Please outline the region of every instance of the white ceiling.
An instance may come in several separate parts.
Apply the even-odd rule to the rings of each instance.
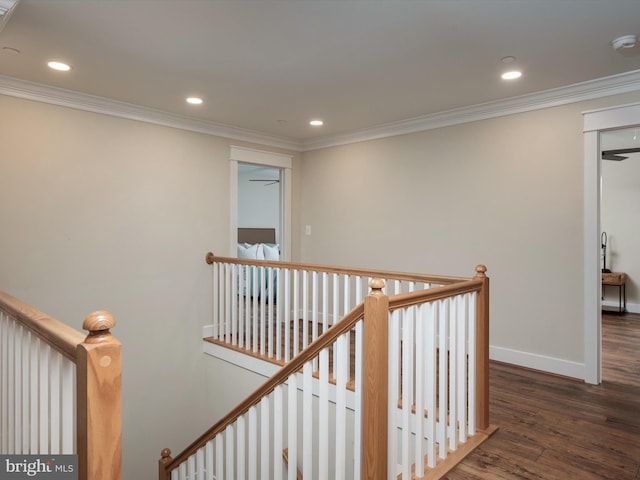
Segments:
[[[640,0],[174,0],[21,0],[0,34],[0,74],[6,78],[25,80],[119,101],[298,142],[347,134],[404,120],[640,70],[640,46],[621,52],[612,50],[611,41],[621,35],[640,34]],[[498,77],[505,66],[499,59],[513,55],[524,77],[510,83]],[[70,63],[74,69],[65,74],[49,70],[45,63],[53,58]],[[183,99],[189,95],[201,95],[206,102],[200,107],[188,106]],[[310,127],[307,121],[317,117],[325,121],[323,128]]]

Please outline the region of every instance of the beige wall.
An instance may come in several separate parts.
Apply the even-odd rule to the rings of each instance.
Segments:
[[[312,236],[302,236],[302,260],[317,263],[333,263],[457,275],[472,275],[475,264],[485,263],[492,280],[491,342],[492,357],[581,377],[583,368],[583,262],[583,165],[582,110],[639,101],[640,95],[630,94],[367,142],[309,152],[304,155],[302,174],[301,225],[311,225]]]
[[[118,324],[113,333],[123,342],[123,479],[155,479],[160,450],[167,446],[177,453],[264,379],[244,372],[233,373],[235,389],[222,388],[229,376],[227,365],[201,353],[201,327],[211,319],[211,273],[203,258],[207,251],[228,252],[229,212],[229,140],[9,97],[0,95],[0,288],[80,330],[83,318],[93,310],[105,309],[113,313]]]

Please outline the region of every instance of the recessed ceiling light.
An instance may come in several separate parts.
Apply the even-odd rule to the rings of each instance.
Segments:
[[[503,73],[500,78],[507,80],[511,80],[519,78],[522,76],[522,72],[518,71],[510,71]]]
[[[59,71],[67,71],[71,70],[71,68],[68,64],[56,61],[49,61],[47,65],[52,69]]]
[[[312,120],[308,123],[312,126],[321,126],[323,125],[323,121],[321,120]]]
[[[513,56],[505,56],[506,57],[503,57],[499,60],[503,63],[512,63],[517,59]]]
[[[199,105],[203,103],[203,99],[198,97],[189,97],[186,99],[187,103],[194,105]]]

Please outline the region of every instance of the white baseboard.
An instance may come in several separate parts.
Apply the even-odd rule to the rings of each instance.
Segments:
[[[574,362],[562,359],[540,355],[494,346],[490,346],[490,359],[550,373],[583,380],[585,379],[585,367],[583,363]]]
[[[631,303],[627,303],[626,306],[627,312],[634,313],[640,313],[640,304]],[[602,302],[602,306],[609,308],[618,309],[620,304],[616,301],[611,301],[607,300]]]

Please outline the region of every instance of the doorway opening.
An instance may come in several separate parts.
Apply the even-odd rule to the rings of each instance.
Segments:
[[[238,227],[258,228],[275,228],[280,251],[280,258],[285,261],[291,261],[291,208],[292,156],[241,147],[232,146],[230,150],[230,230],[229,235],[230,247],[229,256],[237,256]]]
[[[601,178],[602,173],[601,140],[601,133],[618,129],[640,126],[640,103],[584,112],[584,255],[584,378],[587,383],[598,384],[602,382],[602,284],[602,248],[601,237],[602,233],[601,208],[602,189]]]

